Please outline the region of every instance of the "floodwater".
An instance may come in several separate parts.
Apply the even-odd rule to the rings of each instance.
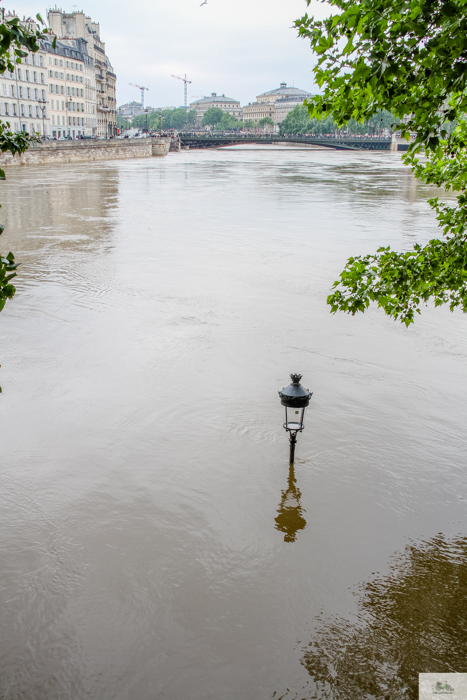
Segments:
[[[415,698],[418,671],[467,671],[466,393],[467,316],[429,307],[409,330],[373,308],[358,317],[330,314],[325,298],[348,257],[388,244],[401,251],[438,234],[435,218],[425,201],[432,191],[416,184],[396,153],[361,153],[248,147],[214,151],[187,151],[161,158],[10,169],[1,187],[2,251],[13,250],[20,262],[16,295],[1,314],[0,620],[0,696],[5,700],[251,700],[319,698]],[[314,392],[304,433],[298,436],[295,470],[290,472],[278,390],[288,383],[291,371],[303,373],[303,384]]]

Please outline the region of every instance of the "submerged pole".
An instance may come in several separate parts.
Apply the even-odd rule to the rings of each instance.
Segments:
[[[297,441],[296,434],[291,432],[290,435],[290,454],[289,463],[292,467],[294,463],[294,459],[295,447]]]

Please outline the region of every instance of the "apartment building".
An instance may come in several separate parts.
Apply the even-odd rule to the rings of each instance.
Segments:
[[[100,25],[82,12],[66,13],[57,8],[48,12],[48,19],[49,25],[53,32],[61,42],[72,44],[78,49],[80,40],[86,43],[86,53],[92,60],[94,74],[96,117],[95,135],[105,137],[115,136],[117,132],[116,118],[117,114],[116,85],[116,76],[110,61],[105,52],[105,45],[100,36]],[[91,95],[92,88],[89,84],[89,94]]]
[[[87,110],[95,109],[95,105],[90,100],[86,100],[86,69],[92,70],[93,66],[92,60],[87,53],[77,50],[75,46],[57,41],[55,48],[51,41],[42,41],[41,44],[46,52],[46,59],[50,124],[50,136],[58,138],[64,136],[77,137],[94,135],[92,126],[88,126],[87,120],[91,115],[87,114]]]
[[[3,122],[9,122],[12,130],[47,135],[49,118],[47,100],[46,55],[45,50],[41,47],[37,53],[28,53],[15,68],[13,73],[6,72],[0,76],[0,117]],[[5,17],[11,19],[16,15],[10,14]],[[31,29],[35,23],[30,21]]]

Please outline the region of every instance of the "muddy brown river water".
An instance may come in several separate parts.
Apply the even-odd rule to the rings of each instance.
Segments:
[[[395,153],[359,153],[247,147],[208,152],[190,151],[153,159],[11,169],[1,187],[2,251],[13,250],[20,261],[16,296],[0,315],[1,370],[0,575],[0,696],[5,700],[220,700],[416,698],[417,671],[467,671],[466,400],[467,317],[430,306],[409,330],[373,309],[357,318],[330,314],[325,299],[347,257],[387,244],[403,250],[437,235],[436,221],[425,200],[431,191],[416,184]],[[314,391],[304,433],[298,438],[294,473],[289,473],[287,443],[277,391],[288,382],[290,372],[302,372],[304,385]]]

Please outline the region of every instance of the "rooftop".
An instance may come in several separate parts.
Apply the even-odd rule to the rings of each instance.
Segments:
[[[306,91],[295,87],[286,86],[288,85],[284,82],[280,83],[280,87],[260,94],[258,97],[262,97],[279,95],[284,97],[289,96],[301,96],[304,98],[310,94]]]
[[[205,96],[202,98],[194,101],[189,104],[200,104],[208,102],[210,103],[214,102],[227,103],[235,103],[240,104],[238,100],[230,97],[226,97],[224,94],[219,96],[215,93],[212,93],[211,96]]]

